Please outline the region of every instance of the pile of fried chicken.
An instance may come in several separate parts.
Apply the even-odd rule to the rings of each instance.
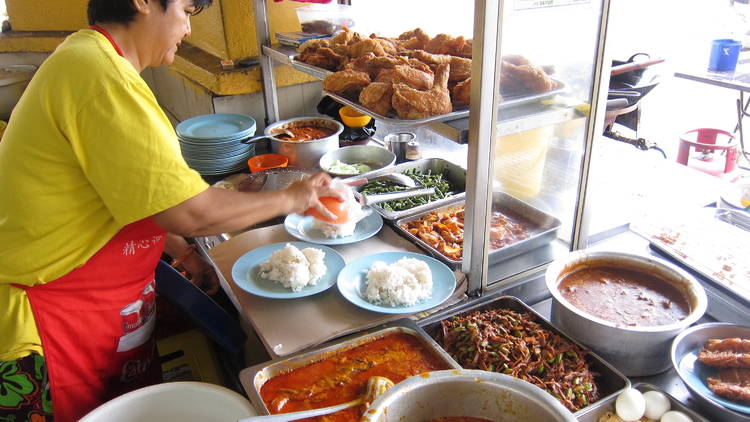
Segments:
[[[454,105],[460,107],[470,104],[472,40],[440,33],[432,38],[419,28],[403,33],[397,38],[378,37],[374,34],[367,37],[346,28],[330,39],[312,39],[299,46],[297,60],[318,67],[333,71],[323,82],[324,90],[355,100],[374,113],[383,116],[391,115],[392,109],[400,119],[415,120],[452,112]],[[550,70],[534,65],[522,56],[505,56],[503,62],[501,72],[503,91],[519,95],[551,91],[557,87],[557,83],[549,77]]]

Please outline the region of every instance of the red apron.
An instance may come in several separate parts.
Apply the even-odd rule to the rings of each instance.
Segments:
[[[155,292],[154,271],[163,251],[165,233],[150,217],[126,226],[81,267],[54,281],[33,287],[16,285],[27,293],[34,315],[48,369],[55,421],[60,422],[75,421],[102,403],[127,391],[160,382],[161,372],[153,336],[155,313]]]

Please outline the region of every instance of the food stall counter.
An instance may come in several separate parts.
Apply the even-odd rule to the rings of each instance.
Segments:
[[[208,250],[208,254],[218,269],[222,284],[241,315],[254,329],[271,357],[284,356],[347,334],[356,332],[404,317],[406,315],[380,313],[361,309],[346,300],[335,286],[312,296],[288,299],[275,299],[260,297],[246,292],[232,279],[232,267],[240,256],[263,245],[296,240],[280,224],[244,232]],[[366,240],[353,244],[332,246],[348,263],[360,257],[381,252],[420,252],[413,244],[401,237],[388,226],[384,226],[378,234]],[[465,298],[466,280],[464,274],[456,271],[457,286],[450,298],[434,311],[447,307]]]

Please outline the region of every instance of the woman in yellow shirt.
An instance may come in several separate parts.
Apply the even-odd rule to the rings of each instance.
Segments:
[[[112,396],[153,382],[158,373],[153,336],[154,269],[164,247],[167,231],[189,238],[237,230],[274,217],[314,207],[330,215],[317,197],[331,194],[329,178],[320,173],[279,192],[243,193],[211,188],[183,161],[174,130],[139,73],[147,67],[171,64],[182,39],[190,33],[190,17],[213,0],[90,0],[88,6],[89,27],[70,35],[41,66],[16,107],[0,145],[0,392],[0,419],[43,420],[52,414],[57,421],[74,421]]]

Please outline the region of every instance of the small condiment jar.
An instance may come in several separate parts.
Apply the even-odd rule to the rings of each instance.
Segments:
[[[406,160],[416,160],[421,159],[422,156],[419,147],[419,143],[416,141],[411,141],[407,143],[406,154]]]

